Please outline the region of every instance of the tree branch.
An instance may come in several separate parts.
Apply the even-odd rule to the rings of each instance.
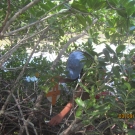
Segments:
[[[18,102],[18,101],[13,93],[12,95],[16,103],[20,113],[21,117],[22,120],[25,127],[26,133],[28,135],[29,135],[27,124],[27,121],[25,119],[22,111],[19,103]]]
[[[85,35],[86,35],[86,33],[82,33],[70,39],[64,46],[60,52],[57,57],[54,61],[52,65],[51,70],[54,70],[59,61],[61,57],[64,53],[68,47],[71,43],[77,40]]]
[[[1,32],[0,36],[2,37],[3,36],[5,32],[15,19],[21,14],[34,5],[41,0],[35,0],[31,2],[21,9],[16,13],[15,14],[10,20],[6,22],[5,26],[4,26],[2,31]]]
[[[7,13],[2,26],[0,29],[0,33],[2,31],[8,19],[10,12],[10,0],[7,0],[8,8],[7,9]]]
[[[84,32],[70,39],[64,46],[60,52],[57,57],[54,61],[52,65],[51,70],[55,70],[54,69],[59,61],[61,56],[62,56],[70,44],[73,42],[86,35],[86,32]],[[94,19],[91,26],[87,27],[88,29],[92,28],[90,27],[95,24],[98,20],[99,19]]]
[[[20,67],[8,68],[1,67],[2,70],[14,71],[19,70],[23,68],[23,66]],[[25,67],[28,69],[33,69],[33,67]]]
[[[83,127],[83,125],[81,121],[77,119],[75,119],[68,128],[58,135],[69,135],[76,132],[77,131],[82,127]]]
[[[37,47],[42,39],[42,37],[44,34],[43,32],[41,36],[40,36],[38,41],[35,46],[34,46],[32,51],[30,55],[23,68],[16,80],[12,89],[11,90],[11,91],[6,100],[3,106],[2,105],[2,109],[0,111],[0,116],[4,114],[5,109],[11,98],[14,91],[18,85],[18,83],[21,78],[22,77],[25,70],[31,58]]]
[[[11,57],[11,55],[22,45],[20,43],[25,41],[29,39],[30,37],[31,39],[31,35],[29,38],[26,37],[19,41],[16,45],[3,55],[0,59],[0,67],[2,67],[2,66],[9,57]],[[49,30],[49,26],[47,26],[44,30],[43,28],[44,32],[44,33],[48,31]],[[43,32],[43,31],[42,30],[42,32]],[[33,38],[33,35],[32,36]]]
[[[46,17],[34,22],[30,24],[20,28],[16,30],[10,32],[4,35],[7,36],[13,35],[13,34],[28,28],[42,22],[45,20],[46,20],[54,16],[61,14],[62,13],[57,12],[59,13],[56,13],[52,15],[50,15]]]
[[[125,8],[116,8],[111,5],[108,0],[106,0],[108,5],[111,7],[109,8],[112,8],[114,10],[123,10]]]
[[[10,32],[6,34],[4,35],[7,36],[13,35],[13,34],[28,28],[39,23],[43,22],[43,21],[48,19],[56,15],[61,14],[62,13],[60,12],[57,13],[52,15],[46,16],[48,17],[44,16],[38,20],[30,24],[16,30]],[[69,1],[71,0],[67,0],[58,5],[54,7],[45,14],[46,15],[51,11],[60,6],[64,4]],[[67,12],[68,12],[68,11],[67,10]]]

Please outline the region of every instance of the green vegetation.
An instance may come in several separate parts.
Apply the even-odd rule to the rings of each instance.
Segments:
[[[40,128],[40,121],[47,117],[45,110],[49,110],[50,104],[46,106],[45,92],[48,92],[53,85],[50,81],[52,77],[61,75],[66,72],[64,71],[66,63],[59,59],[63,56],[67,57],[70,52],[76,49],[80,49],[88,53],[93,56],[93,62],[89,57],[84,68],[84,77],[86,84],[80,83],[83,88],[92,98],[83,101],[80,97],[75,100],[79,107],[76,112],[76,116],[79,120],[79,122],[74,121],[77,127],[81,126],[85,128],[79,129],[80,128],[73,129],[73,132],[83,130],[89,125],[93,125],[95,130],[91,131],[91,134],[120,134],[135,135],[135,130],[127,128],[133,123],[135,118],[129,119],[118,119],[119,114],[135,114],[135,109],[134,104],[135,100],[134,96],[135,92],[135,62],[134,53],[135,49],[129,50],[127,54],[123,54],[127,46],[134,46],[135,42],[135,0],[56,0],[58,1],[50,0],[1,0],[0,9],[0,98],[0,127],[1,129],[0,134],[20,134],[48,134],[44,124]],[[44,52],[55,53],[58,57],[52,62],[48,61],[44,56],[32,57],[36,52]],[[107,90],[115,94],[115,96],[109,96],[102,98],[95,100],[95,95],[102,91]],[[101,53],[95,53],[93,46],[96,45],[100,46],[100,45],[105,43],[105,47]],[[38,82],[28,82],[24,80],[28,76],[32,77],[35,76],[38,78]],[[112,65],[112,69],[105,73],[99,70],[100,67],[105,67],[108,65]],[[59,102],[56,105],[56,109],[59,105],[62,109],[63,101],[67,102],[66,98],[60,98]],[[114,50],[110,47],[112,44],[116,46],[116,50]],[[68,129],[59,130],[59,135],[63,135],[62,131]],[[102,80],[102,76],[106,76],[106,80]],[[32,53],[27,53],[29,49]],[[57,112],[59,109],[54,110],[52,111]],[[82,43],[77,40],[81,39]],[[113,82],[112,86],[108,85]],[[118,97],[119,101],[115,101]],[[44,118],[39,118],[40,115]],[[70,88],[71,84],[68,84]],[[71,86],[75,87],[75,84]],[[35,121],[37,117],[38,121]],[[56,132],[51,133],[55,134]]]

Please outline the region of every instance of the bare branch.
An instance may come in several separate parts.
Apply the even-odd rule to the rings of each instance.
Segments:
[[[47,26],[47,27],[40,31],[35,33],[35,34],[32,35],[26,38],[25,37],[25,41],[34,37],[35,36],[36,36],[44,31],[45,31],[45,29],[49,30],[50,26]]]
[[[27,135],[29,135],[27,124],[27,122],[24,117],[23,114],[23,113],[17,99],[16,98],[14,94],[12,94],[13,97],[16,103],[18,108],[21,115],[22,120],[24,124],[26,132]]]
[[[54,61],[52,65],[51,70],[55,70],[54,69],[59,61],[61,57],[64,53],[68,47],[71,43],[77,40],[85,35],[86,35],[86,33],[82,33],[70,39],[64,46],[60,52],[57,57]]]
[[[59,12],[55,14],[47,16],[46,16],[49,12],[62,5],[69,1],[71,0],[67,0],[54,7],[46,13],[43,17],[36,21],[30,24],[16,30],[10,32],[4,35],[7,36],[13,35],[13,34],[28,28],[39,23],[43,22],[43,21],[48,19],[59,14],[61,14],[61,12]],[[67,12],[68,12],[68,11],[67,10]]]
[[[29,38],[32,38],[30,37],[28,38],[26,37],[19,41],[13,48],[12,48],[1,57],[1,59],[0,59],[0,67],[2,67],[3,63],[5,63],[5,62],[8,58],[11,57],[12,54],[20,47],[22,42],[23,42],[29,39]],[[47,32],[49,30],[49,26],[44,29],[44,32]],[[33,36],[32,36],[33,37]]]
[[[4,30],[2,30],[0,35],[3,36],[5,32],[15,19],[21,14],[34,5],[41,0],[35,0],[31,2],[21,9],[16,13],[15,14],[9,21],[7,21],[3,29]]]
[[[123,8],[116,8],[112,6],[108,0],[106,0],[108,5],[111,7],[109,8],[112,8],[114,10],[123,10]]]
[[[2,70],[14,71],[22,69],[23,67],[22,66],[20,67],[8,68],[1,67]],[[33,69],[33,67],[26,67],[26,69]]]
[[[64,46],[60,52],[57,57],[54,61],[52,65],[51,70],[55,70],[54,69],[59,61],[61,56],[62,56],[70,44],[73,42],[86,35],[86,33],[84,32],[70,39]],[[87,27],[88,29],[92,28],[90,27],[95,24],[98,20],[99,19],[94,19],[92,25]]]
[[[6,100],[3,106],[2,105],[2,109],[0,111],[0,117],[3,113],[4,115],[4,112],[6,108],[6,107],[10,100],[12,96],[12,94],[17,86],[18,86],[18,83],[21,78],[22,77],[25,70],[32,56],[39,44],[42,39],[42,35],[45,33],[43,33],[40,37],[37,43],[34,47],[30,55],[23,68],[16,80],[12,89],[11,90],[11,91]]]
[[[81,127],[83,127],[82,121],[81,123],[80,120],[76,119],[75,119],[67,129],[58,135],[71,135],[69,134],[76,132],[74,131],[78,131]]]
[[[46,20],[52,17],[60,14],[61,13],[57,13],[50,15],[46,17],[36,21],[30,24],[16,30],[10,32],[4,35],[7,36],[13,35],[13,34],[28,28],[42,22],[45,20]]]
[[[8,19],[10,12],[10,0],[7,0],[8,8],[7,6],[8,10],[7,8],[7,13],[2,26],[0,29],[0,33],[2,31]]]

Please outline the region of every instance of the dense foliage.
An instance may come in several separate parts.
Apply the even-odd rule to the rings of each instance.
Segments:
[[[28,114],[24,116],[27,111],[21,112],[21,108],[25,110],[22,106],[28,107],[30,112],[36,108],[41,109],[40,105],[45,97],[43,93],[49,91],[53,84],[49,81],[54,76],[64,75],[66,63],[59,59],[63,56],[66,58],[70,52],[76,49],[80,49],[86,52],[93,57],[93,61],[89,57],[84,68],[84,75],[85,83],[79,83],[92,98],[82,101],[81,97],[75,100],[78,106],[79,106],[76,112],[76,116],[81,121],[77,125],[79,128],[79,124],[85,128],[89,125],[93,125],[95,129],[93,134],[115,134],[113,133],[120,134],[135,134],[134,130],[128,128],[129,125],[133,123],[134,118],[126,119],[118,118],[120,114],[131,114],[135,115],[134,101],[135,87],[134,83],[135,79],[134,66],[135,59],[134,54],[135,49],[128,50],[128,54],[124,54],[125,49],[129,46],[134,46],[135,42],[135,0],[56,0],[58,1],[50,0],[1,0],[0,9],[0,89],[1,96],[0,107],[0,118],[1,134],[5,134],[7,128],[4,122],[5,118],[8,122],[15,118],[15,122],[21,121],[17,127],[14,123],[17,128],[13,134],[18,134],[20,135],[24,133],[28,134],[29,130],[26,125],[31,125],[30,131],[40,134],[42,132],[32,125],[32,116]],[[105,91],[106,89],[114,94],[116,96],[108,96],[95,101],[95,95],[99,93],[99,91]],[[58,57],[53,62],[47,61],[49,60],[42,55],[42,53],[55,53]],[[93,46],[98,45],[99,47],[102,43],[106,46],[101,53],[97,53]],[[25,80],[28,76],[32,77],[37,76],[38,81],[29,83]],[[16,110],[18,106],[18,115],[9,115],[13,104]],[[99,69],[111,65],[111,70],[104,72]],[[38,57],[32,57],[35,52],[42,52],[40,56]],[[64,99],[61,98],[56,106],[61,105]],[[24,99],[28,97],[32,99],[24,103]],[[112,49],[111,45],[116,45],[116,50]],[[31,96],[32,92],[35,95],[33,100]],[[102,79],[102,76],[106,76],[106,79]],[[62,131],[58,133],[63,135]],[[72,87],[76,87],[74,83]],[[71,83],[67,85],[71,87]],[[85,109],[85,113],[81,111]],[[75,132],[76,128],[72,131]],[[19,115],[20,119],[17,118]]]

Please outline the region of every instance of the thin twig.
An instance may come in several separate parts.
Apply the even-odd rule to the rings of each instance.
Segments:
[[[38,2],[41,0],[34,0],[21,9],[18,9],[20,10],[16,13],[14,15],[10,20],[6,22],[5,26],[3,28],[3,30],[2,30],[0,35],[3,36],[5,32],[15,19],[21,14],[30,8]]]
[[[13,97],[16,103],[18,108],[21,115],[21,118],[23,122],[26,132],[27,135],[29,135],[27,124],[27,122],[24,117],[23,114],[23,113],[17,99],[16,98],[14,94],[12,94]],[[21,128],[21,127],[20,126],[20,128]]]
[[[114,10],[123,10],[125,8],[116,8],[112,6],[108,0],[106,0],[108,5],[111,7],[109,8],[112,8]]]
[[[33,123],[29,121],[29,123],[32,127],[35,133],[35,135],[38,135]]]
[[[58,135],[71,135],[69,134],[73,133],[83,126],[82,122],[79,121],[81,120],[75,119],[67,129]]]
[[[22,69],[24,67],[22,66],[18,67],[10,68],[1,67],[2,70],[12,71],[16,71]],[[33,67],[26,67],[26,69],[33,69]]]
[[[2,105],[2,109],[0,111],[0,116],[3,114],[7,105],[10,100],[10,99],[12,96],[12,94],[17,86],[18,86],[18,83],[21,78],[22,77],[25,70],[31,58],[39,44],[42,39],[42,35],[41,35],[37,43],[34,47],[30,55],[23,68],[16,80],[14,85],[12,89],[11,90],[11,91],[6,100],[3,106]]]
[[[25,42],[27,38],[28,39],[26,36],[18,42],[15,46],[2,56],[0,60],[0,67],[2,67],[2,66],[9,57],[11,57],[11,55],[22,45],[20,43],[24,42],[24,40]],[[49,26],[47,26],[44,30],[44,32],[47,32],[49,30]]]
[[[2,31],[6,23],[7,23],[10,12],[10,0],[7,0],[8,7],[7,8],[7,13],[2,26],[0,29],[0,33]]]
[[[74,42],[80,38],[86,35],[86,33],[82,33],[72,38],[63,46],[62,51],[61,49],[57,57],[54,61],[52,65],[51,70],[54,70],[59,61],[61,57],[64,53],[68,47],[72,42]]]
[[[10,32],[4,35],[7,36],[13,35],[13,34],[26,29],[32,26],[42,22],[45,20],[46,20],[54,16],[61,14],[60,12],[57,13],[52,15],[46,16],[47,14],[56,8],[64,4],[69,1],[71,0],[67,0],[54,7],[46,13],[43,17],[36,21],[30,24],[16,30]]]

